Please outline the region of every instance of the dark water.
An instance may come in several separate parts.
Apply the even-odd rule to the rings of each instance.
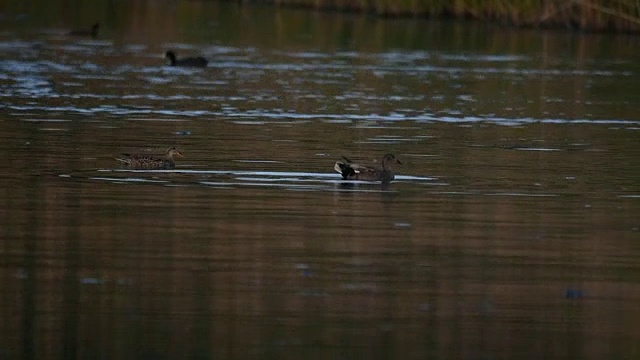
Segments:
[[[498,28],[409,20],[380,20],[364,17],[189,1],[185,2],[134,2],[135,6],[109,2],[70,17],[63,5],[8,5],[0,18],[0,132],[2,203],[0,218],[0,359],[350,358],[449,359],[512,359],[517,358],[632,359],[640,357],[640,90],[638,38]],[[378,159],[390,151],[403,161],[391,186],[341,181],[332,164],[343,155],[360,160]],[[160,154],[173,144],[184,153],[175,170],[136,171],[120,168],[113,157],[124,151]],[[211,62],[205,70],[164,67],[163,52],[170,47],[180,55],[205,55]],[[88,26],[101,20],[98,39],[65,36],[69,28]]]

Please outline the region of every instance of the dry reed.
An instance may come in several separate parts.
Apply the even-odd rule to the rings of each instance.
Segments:
[[[270,3],[280,6],[287,6],[371,13],[383,16],[400,16],[469,19],[502,23],[518,26],[541,27],[559,27],[590,31],[640,32],[640,0],[238,0],[251,2]]]

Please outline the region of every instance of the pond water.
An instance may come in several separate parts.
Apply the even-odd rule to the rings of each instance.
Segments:
[[[135,2],[136,7],[106,1],[72,15],[61,4],[35,1],[22,6],[8,5],[0,18],[0,125],[2,212],[0,218],[0,359],[342,358],[471,359],[525,358],[628,359],[640,357],[640,81],[637,37],[510,29],[502,27],[406,19],[400,20],[206,2]],[[402,161],[391,184],[343,181],[332,167],[343,156],[371,163],[392,152]],[[184,153],[173,170],[133,170],[120,167],[113,158],[126,151],[160,155],[172,145]],[[203,55],[211,61],[205,69],[167,67],[162,56],[170,48],[180,56]],[[102,22],[97,39],[66,36],[69,28],[90,27],[96,20]]]

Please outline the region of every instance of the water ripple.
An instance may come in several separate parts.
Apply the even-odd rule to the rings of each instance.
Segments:
[[[72,106],[13,105],[9,104],[0,104],[0,108],[6,108],[16,111],[30,112],[34,111],[78,113],[82,114],[93,113],[106,113],[116,115],[162,115],[192,117],[212,117],[245,118],[250,120],[237,122],[242,123],[249,122],[259,124],[265,124],[264,120],[255,120],[255,118],[299,120],[311,120],[315,119],[328,122],[369,121],[412,121],[420,123],[431,122],[456,123],[489,123],[507,126],[517,126],[527,124],[597,124],[620,125],[640,125],[640,120],[610,119],[585,119],[535,118],[530,117],[516,118],[469,116],[454,117],[450,116],[439,116],[432,114],[403,114],[395,112],[387,115],[383,114],[349,114],[315,113],[271,112],[264,110],[239,111],[235,108],[223,109],[223,111],[199,110],[142,109],[119,106],[84,108]],[[100,98],[114,98],[114,96],[101,96]],[[38,87],[46,83],[37,81]],[[49,92],[45,87],[41,92]],[[149,97],[160,100],[162,97]],[[183,99],[182,95],[174,98]],[[1,96],[10,96],[5,93]],[[173,96],[166,99],[173,99]]]

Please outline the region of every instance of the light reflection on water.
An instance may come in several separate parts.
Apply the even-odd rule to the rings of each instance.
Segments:
[[[443,48],[395,46],[340,48],[294,43],[271,47],[245,40],[235,43],[214,33],[204,45],[180,38],[154,40],[66,39],[61,32],[41,31],[25,36],[10,30],[0,34],[0,48],[6,56],[0,60],[0,144],[9,156],[0,165],[5,201],[0,222],[4,260],[0,288],[0,358],[36,358],[41,348],[65,358],[335,358],[629,358],[638,353],[638,245],[640,205],[637,94],[636,70],[622,48],[619,55],[567,59],[567,54]],[[389,151],[403,161],[392,184],[344,181],[331,168],[342,155],[373,161]],[[159,154],[175,144],[184,154],[174,170],[143,171],[118,168],[114,156],[125,151]],[[168,68],[160,55],[166,46],[186,54],[201,54],[212,60],[206,69]]]
[[[97,173],[120,173],[125,175],[124,177],[94,176],[87,174],[64,174],[59,176],[67,178],[85,177],[90,180],[120,183],[147,183],[162,184],[166,186],[185,185],[198,185],[233,188],[247,186],[280,187],[290,190],[303,189],[318,191],[391,191],[392,187],[373,182],[362,181],[342,180],[339,174],[292,172],[252,171],[196,170],[111,170],[101,169]],[[416,184],[423,183],[436,186],[446,186],[446,183],[436,182],[436,178],[401,175],[397,175],[395,182],[411,182]],[[189,175],[176,180],[161,180],[156,178],[162,174],[176,174]],[[128,174],[140,174],[142,177],[132,177]],[[211,181],[211,177],[218,177],[219,181]]]
[[[598,65],[612,68],[608,70],[596,67],[576,69],[566,67],[564,59],[548,60],[541,69],[535,56],[513,55],[451,54],[436,52],[413,51],[399,56],[396,51],[374,54],[363,52],[307,53],[260,50],[225,46],[207,48],[203,55],[212,58],[210,69],[171,68],[164,65],[164,59],[148,58],[148,47],[142,46],[114,49],[112,43],[90,41],[52,47],[41,41],[26,42],[15,48],[11,48],[13,41],[1,43],[2,47],[15,51],[30,47],[35,53],[21,61],[3,60],[1,65],[13,82],[2,86],[3,97],[17,99],[26,95],[37,96],[37,101],[8,101],[3,107],[17,111],[40,111],[121,115],[154,114],[174,116],[208,116],[265,117],[291,119],[325,118],[370,119],[385,121],[495,122],[501,124],[572,122],[594,122],[634,125],[639,124],[635,118],[597,118],[599,104],[586,100],[584,106],[595,110],[584,112],[585,117],[566,118],[563,113],[547,112],[530,116],[518,99],[496,94],[498,98],[490,95],[493,111],[473,111],[475,107],[487,108],[477,103],[483,96],[474,89],[451,98],[439,89],[441,80],[454,89],[465,89],[475,75],[482,75],[484,81],[507,82],[510,87],[527,85],[534,78],[541,77],[548,81],[562,82],[579,78],[627,82],[634,77],[633,71],[621,69],[619,64],[604,60]],[[192,107],[169,109],[158,103],[154,109],[139,110],[125,104],[147,99],[156,102],[170,102],[193,101]],[[321,105],[327,102],[336,102],[349,109],[352,103],[373,104],[377,111],[335,113]],[[110,100],[121,105],[106,108],[84,101],[59,107],[42,101],[49,97],[99,101]],[[559,106],[573,106],[572,99],[546,94],[539,98],[529,97],[529,103],[546,103],[550,97]],[[298,104],[281,112],[273,110],[274,104],[281,104],[282,96],[295,99]],[[356,90],[352,86],[354,79],[376,73],[369,86]],[[437,88],[429,93],[408,91],[407,86]],[[278,93],[258,84],[268,84],[272,79],[278,85]],[[209,101],[226,105],[221,111],[210,106]],[[330,89],[342,85],[345,90],[336,94]],[[242,103],[248,101],[262,106],[248,108]],[[162,84],[181,93],[162,91]],[[245,85],[241,93],[226,90]],[[385,84],[395,84],[397,88],[387,92]],[[90,84],[97,81],[105,83],[101,89]],[[402,106],[410,110],[406,113],[393,110]],[[356,63],[343,63],[343,59],[360,60]],[[132,78],[142,86],[130,86]],[[57,60],[42,59],[48,56],[58,56]],[[380,84],[383,91],[371,91]],[[186,51],[193,51],[192,46],[183,46]],[[312,73],[314,77],[304,77],[303,73]],[[620,102],[625,108],[631,104]],[[301,111],[313,107],[315,111]],[[67,54],[60,58],[60,51]],[[76,63],[76,56],[83,59]],[[401,87],[399,81],[407,81]]]

